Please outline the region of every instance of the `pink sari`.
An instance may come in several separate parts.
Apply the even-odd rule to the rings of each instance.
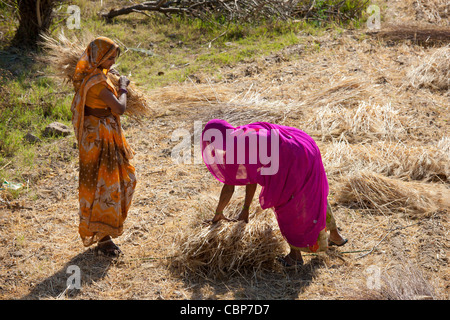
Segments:
[[[294,247],[311,247],[317,244],[319,234],[326,226],[327,199],[329,187],[320,152],[314,140],[304,132],[296,128],[261,122],[254,123],[234,128],[224,120],[213,119],[207,123],[202,133],[202,150],[203,160],[214,177],[222,183],[232,185],[242,185],[258,183],[262,188],[259,198],[260,204],[263,209],[274,208],[280,230],[287,242]]]

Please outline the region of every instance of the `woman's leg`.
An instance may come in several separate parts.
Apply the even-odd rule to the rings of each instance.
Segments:
[[[332,212],[332,209],[328,202],[327,203],[326,226],[327,230],[331,231],[330,232],[329,241],[329,245],[335,245],[339,246],[344,245],[347,241],[347,239],[344,239],[339,233],[334,216]]]
[[[335,219],[332,213],[332,208],[327,201],[326,227],[319,234],[317,241],[314,246],[308,247],[304,247],[298,248],[290,245],[290,250],[289,254],[282,259],[284,264],[289,266],[294,265],[298,265],[303,263],[303,259],[300,251],[307,252],[317,252],[326,251],[328,246],[333,245],[339,246],[343,245],[348,241],[339,234],[336,223]],[[327,235],[327,230],[331,231],[330,232],[330,236]]]
[[[301,253],[301,252],[299,249],[291,247],[290,250],[290,252],[284,259],[288,265],[299,265],[303,264],[303,259]]]

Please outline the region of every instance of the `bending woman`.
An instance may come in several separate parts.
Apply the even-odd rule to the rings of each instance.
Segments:
[[[75,94],[71,107],[72,115],[72,121],[79,148],[79,214],[80,218],[79,231],[84,246],[89,246],[98,242],[97,250],[108,256],[116,256],[122,252],[111,240],[123,234],[123,225],[129,209],[136,184],[135,169],[128,161],[133,157],[133,152],[126,140],[121,128],[120,117],[126,110],[127,96],[127,87],[130,81],[125,77],[120,77],[118,93],[108,78],[107,74],[120,53],[118,45],[106,37],[99,37],[91,42],[78,61],[73,79]]]
[[[289,254],[281,260],[286,265],[303,264],[301,252],[325,251],[329,245],[343,245],[348,241],[342,238],[338,231],[327,200],[329,188],[319,149],[313,139],[299,129],[262,122],[253,123],[235,128],[225,121],[215,119],[207,123],[202,134],[202,153],[204,162],[214,177],[224,184],[214,218],[213,223],[226,218],[223,211],[231,198],[236,185],[246,185],[246,194],[244,206],[237,220],[248,221],[249,207],[255,193],[257,184],[262,186],[259,201],[262,209],[273,208],[282,234],[291,249]],[[330,230],[330,237],[327,236],[327,229]]]

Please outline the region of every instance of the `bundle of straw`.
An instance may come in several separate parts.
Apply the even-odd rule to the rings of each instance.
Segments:
[[[60,33],[57,40],[47,35],[41,35],[42,40],[39,44],[43,47],[47,54],[43,59],[53,68],[57,76],[70,83],[74,74],[77,62],[89,43],[90,42],[80,41],[75,37],[71,40],[66,37],[64,33]],[[142,117],[149,116],[153,116],[155,113],[150,106],[148,102],[149,98],[144,93],[139,90],[132,81],[128,87],[127,104],[126,114],[135,119],[138,120]],[[108,72],[108,76],[117,89],[119,82],[119,76]],[[93,39],[93,37],[86,35],[84,39]]]
[[[407,75],[407,79],[412,87],[417,88],[423,87],[438,90],[450,90],[450,45],[447,46],[437,49],[429,56],[422,60],[418,66],[409,71]]]
[[[374,95],[375,88],[370,85],[367,81],[364,81],[360,78],[345,78],[334,84],[330,84],[326,89],[320,90],[309,95],[302,101],[301,106],[319,107],[324,105],[333,106],[344,106],[349,107],[358,105],[361,101]]]
[[[378,174],[368,171],[363,171],[350,175],[339,190],[337,198],[340,203],[352,205],[385,215],[399,213],[404,213],[412,217],[427,216],[439,209],[439,201],[442,196],[440,192],[432,193],[430,185],[409,182],[388,178]]]
[[[326,167],[328,176],[338,176],[361,170],[365,168],[377,173],[403,180],[419,180],[429,182],[450,182],[450,157],[448,151],[445,151],[445,144],[447,139],[442,138],[435,148],[431,146],[425,147],[406,146],[398,142],[394,143],[386,141],[381,141],[375,144],[371,145],[350,144],[346,141],[335,141],[327,147],[323,160]]]
[[[242,221],[236,222],[221,221],[211,226],[200,225],[196,227],[188,234],[180,239],[178,251],[171,264],[178,268],[182,274],[192,274],[206,278],[212,278],[229,277],[237,273],[242,274],[251,272],[252,274],[275,269],[277,256],[281,255],[285,250],[285,243],[280,233],[274,230],[274,222],[267,216],[250,217],[249,224]]]
[[[176,84],[154,89],[150,92],[154,103],[156,100],[159,104],[175,106],[181,108],[190,107],[200,105],[216,105],[225,103],[229,98],[228,98],[231,94],[231,88],[221,85],[214,85],[210,83],[204,84],[198,84],[191,82],[190,78],[184,84]]]
[[[399,138],[400,135],[405,132],[402,122],[399,117],[399,112],[389,104],[381,105],[373,105],[362,101],[357,108],[348,108],[341,106],[326,105],[317,109],[315,114],[311,120],[305,126],[316,135],[320,135],[324,141],[331,138],[344,137],[348,140],[352,139],[369,138],[374,139]]]

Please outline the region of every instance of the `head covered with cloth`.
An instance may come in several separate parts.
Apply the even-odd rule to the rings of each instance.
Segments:
[[[90,42],[78,61],[75,70],[72,81],[74,87],[75,93],[71,108],[72,114],[72,121],[78,142],[82,139],[80,134],[83,130],[84,109],[86,100],[86,95],[89,89],[100,83],[104,83],[110,91],[117,95],[117,90],[111,81],[107,76],[109,69],[104,69],[100,67],[106,63],[113,57],[119,56],[120,52],[119,46],[112,40],[106,37],[99,37]],[[133,153],[126,142],[123,146],[127,158],[132,159]],[[120,131],[120,117],[115,115],[116,120],[119,126]]]

